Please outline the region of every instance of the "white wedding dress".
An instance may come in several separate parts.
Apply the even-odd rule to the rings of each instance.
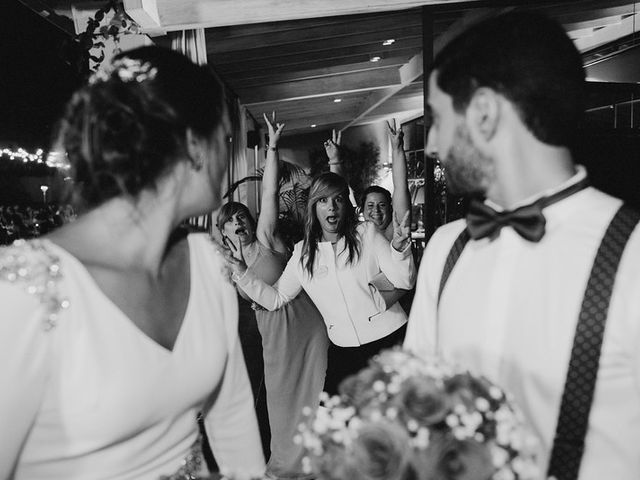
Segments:
[[[47,241],[31,241],[0,250],[0,461],[0,478],[33,479],[156,479],[179,470],[199,436],[195,418],[206,399],[224,377],[216,403],[205,420],[218,464],[226,468],[259,471],[264,467],[250,388],[237,334],[237,306],[235,292],[223,273],[223,263],[204,234],[189,235],[191,286],[187,311],[172,352],[146,336],[103,294],[83,265],[66,251]]]

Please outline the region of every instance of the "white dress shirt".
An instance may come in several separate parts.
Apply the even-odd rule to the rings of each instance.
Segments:
[[[435,353],[436,345],[444,356],[492,379],[512,393],[542,442],[543,451],[542,466],[546,468],[555,430],[574,334],[587,280],[604,232],[622,202],[590,187],[544,209],[547,233],[538,244],[522,239],[511,227],[504,227],[496,240],[469,241],[452,271],[436,310],[437,294],[445,260],[453,243],[465,226],[463,219],[439,228],[428,244],[422,261],[404,346],[419,353]],[[640,228],[635,228],[621,260],[611,301],[601,357],[598,377],[579,480],[640,480],[640,272]],[[585,173],[581,170],[569,183],[577,182]]]
[[[249,270],[237,280],[238,285],[257,303],[269,310],[277,309],[294,298],[304,289],[322,314],[331,342],[341,347],[353,347],[379,340],[406,324],[407,318],[400,305],[396,303],[385,311],[380,309],[368,285],[369,281],[381,270],[396,288],[411,289],[415,281],[415,268],[410,246],[398,253],[370,222],[359,225],[357,232],[361,241],[360,260],[351,264],[347,263],[348,253],[342,237],[334,247],[330,242],[319,242],[312,278],[300,263],[302,242],[298,243],[280,279],[272,287],[260,280]]]

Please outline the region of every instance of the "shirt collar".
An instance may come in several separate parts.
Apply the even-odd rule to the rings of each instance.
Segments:
[[[531,204],[543,197],[552,195],[581,181],[587,177],[587,172],[585,167],[581,165],[576,165],[576,173],[571,177],[565,181],[551,188],[544,190],[515,203],[509,210],[514,210],[519,207]],[[506,210],[502,206],[495,203],[488,199],[484,202],[493,208],[497,211],[501,211]]]

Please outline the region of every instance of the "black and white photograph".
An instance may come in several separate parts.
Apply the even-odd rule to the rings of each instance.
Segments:
[[[0,7],[0,480],[640,480],[640,3],[624,0],[324,0],[2,0]]]

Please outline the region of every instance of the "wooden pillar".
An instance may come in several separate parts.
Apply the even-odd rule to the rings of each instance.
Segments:
[[[168,33],[171,41],[171,49],[183,54],[193,62],[199,65],[206,65],[208,62],[206,51],[206,42],[204,29],[195,29],[191,30],[181,30]],[[211,235],[215,229],[213,225],[214,221],[211,213],[197,217],[191,217],[187,223],[201,230],[205,230]],[[227,184],[230,182],[227,177]]]
[[[246,132],[247,128],[245,109],[239,102],[236,96],[227,89],[227,96],[232,98],[228,101],[229,114],[232,125],[233,139],[228,150],[228,167],[226,177],[223,182],[229,191],[234,181],[241,177],[249,175],[254,162],[248,155]],[[172,49],[182,53],[199,65],[204,65],[208,64],[207,45],[205,29],[198,29],[177,31],[169,33]],[[255,188],[244,187],[236,191],[228,200],[237,200],[248,206],[254,214],[257,210],[258,199]],[[211,233],[214,229],[212,216],[206,223]]]
[[[436,204],[435,179],[434,175],[435,159],[427,155],[427,138],[431,122],[430,110],[427,102],[428,94],[428,83],[434,52],[434,35],[432,10],[425,6],[422,10],[423,64],[423,91],[424,131],[423,135],[424,143],[423,157],[425,166],[424,171],[425,180],[424,191],[423,223],[425,230],[425,240],[427,242],[436,229],[436,219],[435,210]]]

